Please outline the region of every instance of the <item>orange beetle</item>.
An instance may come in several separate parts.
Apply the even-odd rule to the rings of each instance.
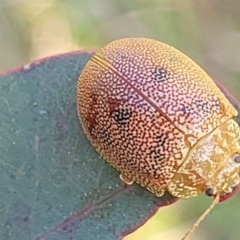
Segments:
[[[197,196],[202,192],[209,196],[216,196],[214,201],[183,238],[187,237],[219,200],[223,196],[230,194],[240,181],[240,129],[237,123],[233,118],[237,116],[237,112],[213,81],[198,65],[185,55],[169,45],[151,39],[135,38],[128,38],[114,41],[98,51],[89,61],[80,75],[77,88],[77,109],[83,129],[92,144],[104,159],[120,172],[120,179],[127,184],[138,183],[156,195],[161,196],[167,191],[176,198],[188,198]]]

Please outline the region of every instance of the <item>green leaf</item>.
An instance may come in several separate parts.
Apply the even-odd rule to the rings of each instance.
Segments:
[[[77,239],[92,240],[102,239],[106,240],[121,239],[124,235],[142,225],[151,215],[155,213],[158,207],[169,204],[175,200],[168,194],[161,198],[156,197],[144,189],[136,185],[125,187],[120,186],[119,173],[101,159],[90,144],[83,133],[77,116],[75,100],[77,79],[82,69],[90,57],[91,53],[78,52],[41,60],[0,76],[0,206],[0,240],[18,239],[31,240]]]

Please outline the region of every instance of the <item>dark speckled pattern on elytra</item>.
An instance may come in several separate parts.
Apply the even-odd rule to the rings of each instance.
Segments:
[[[201,139],[228,120],[237,115],[236,111],[213,81],[199,66],[186,56],[169,45],[148,39],[129,38],[115,41],[102,48],[88,63],[79,78],[77,97],[78,111],[84,130],[91,142],[106,161],[122,173],[121,178],[127,182],[135,181],[146,187],[151,191],[159,196],[164,193],[168,184],[183,163],[192,147]]]

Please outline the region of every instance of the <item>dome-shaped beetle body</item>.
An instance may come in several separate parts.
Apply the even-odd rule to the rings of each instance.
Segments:
[[[137,182],[158,196],[162,196],[166,190],[176,197],[185,198],[196,196],[201,192],[211,195],[217,194],[221,196],[231,192],[234,187],[239,184],[240,160],[240,130],[238,125],[233,119],[238,113],[211,79],[199,66],[186,56],[174,48],[158,41],[147,39],[128,38],[115,41],[109,44],[97,52],[89,61],[80,75],[77,91],[77,104],[78,112],[84,131],[91,142],[104,159],[120,172],[121,179],[128,184]]]

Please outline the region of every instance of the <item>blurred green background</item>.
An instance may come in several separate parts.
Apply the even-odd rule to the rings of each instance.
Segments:
[[[4,71],[33,61],[37,59],[56,54],[82,49],[96,49],[115,39],[126,37],[146,37],[160,40],[176,47],[188,55],[207,71],[214,78],[221,82],[240,100],[240,1],[236,0],[221,1],[217,0],[203,0],[199,1],[181,0],[123,0],[119,1],[113,0],[43,0],[39,1],[23,0],[0,0],[0,71]],[[194,221],[209,205],[212,199],[203,196],[198,198],[179,201],[173,205],[163,208],[140,229],[126,237],[125,240],[144,240],[179,239],[191,225]],[[190,239],[195,240],[213,239],[222,240],[235,240],[240,239],[240,193],[238,195],[226,202],[218,205],[204,221]]]

